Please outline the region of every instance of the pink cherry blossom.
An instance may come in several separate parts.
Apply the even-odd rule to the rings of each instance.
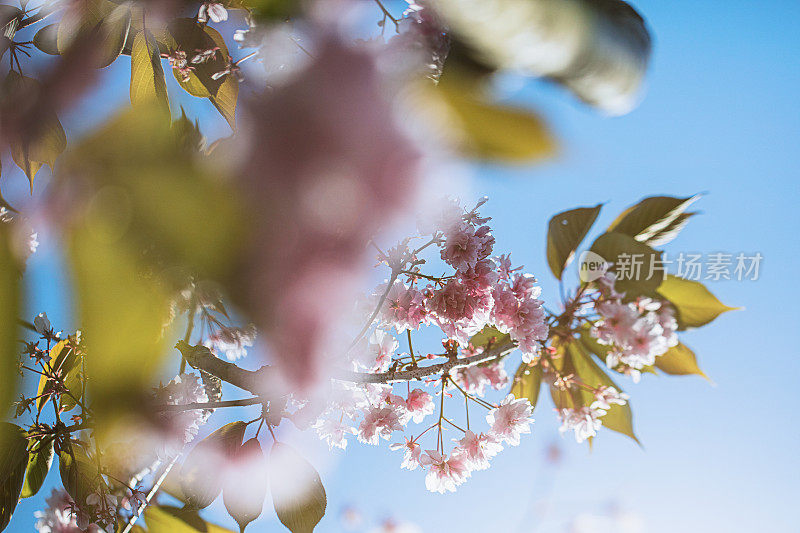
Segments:
[[[426,487],[429,491],[441,493],[450,492],[454,492],[457,486],[463,483],[470,475],[470,470],[465,455],[456,448],[449,457],[443,455],[439,452],[435,450],[428,450],[420,457],[420,463],[429,470],[426,476]]]
[[[400,281],[396,281],[387,295],[382,314],[382,321],[388,325],[394,327],[399,334],[407,330],[415,330],[426,321],[426,314],[424,298],[421,292],[413,287],[409,287]]]
[[[397,410],[391,407],[385,407],[383,408],[371,408],[366,414],[358,429],[358,439],[362,442],[373,445],[377,445],[380,438],[388,439],[393,431],[403,430]]]
[[[404,450],[404,456],[403,461],[401,464],[401,468],[410,470],[414,470],[421,465],[420,461],[421,453],[421,445],[414,440],[406,438],[404,443],[395,443],[390,445],[390,449],[395,450]]]
[[[531,417],[533,409],[529,401],[524,398],[515,400],[514,396],[509,394],[501,403],[499,407],[489,412],[486,417],[487,421],[491,427],[490,435],[498,441],[502,441],[515,446],[520,444],[520,434],[527,434],[531,432],[530,425],[534,422]]]
[[[431,395],[419,388],[416,388],[410,391],[406,400],[406,408],[408,412],[412,417],[415,423],[419,423],[428,415],[432,414],[434,410],[434,403]]]
[[[483,470],[489,468],[489,460],[502,450],[501,444],[494,439],[494,437],[482,433],[478,435],[468,429],[463,438],[456,441],[459,447],[463,452],[464,456],[467,460],[471,470]]]

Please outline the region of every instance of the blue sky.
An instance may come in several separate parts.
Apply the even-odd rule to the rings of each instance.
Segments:
[[[708,193],[695,205],[701,212],[666,250],[670,252],[760,252],[764,257],[759,281],[714,281],[708,286],[723,302],[746,309],[724,315],[709,326],[683,335],[714,384],[697,377],[676,378],[647,376],[637,385],[619,380],[630,395],[641,446],[604,430],[591,451],[568,438],[560,439],[549,401],[541,402],[533,435],[497,456],[490,470],[476,473],[456,494],[442,496],[425,492],[422,473],[399,470],[399,458],[380,448],[354,444],[332,464],[321,466],[329,498],[329,515],[320,525],[319,532],[341,531],[336,513],[346,504],[359,508],[369,522],[392,516],[417,523],[425,531],[483,531],[538,532],[565,531],[570,520],[582,512],[604,514],[611,504],[639,515],[647,532],[788,532],[797,530],[798,475],[797,442],[800,424],[796,402],[800,362],[791,290],[800,256],[797,243],[800,110],[795,102],[800,91],[800,35],[796,29],[800,4],[792,0],[761,2],[738,0],[696,2],[643,0],[636,3],[656,36],[646,98],[635,112],[620,118],[604,118],[549,84],[536,82],[502,93],[509,101],[540,110],[563,145],[556,160],[534,167],[477,167],[470,188],[476,196],[491,196],[485,211],[493,220],[498,250],[513,250],[516,261],[539,276],[547,301],[556,301],[558,289],[545,263],[544,248],[546,225],[551,215],[572,207],[606,202],[597,229],[605,227],[622,209],[648,195]],[[66,328],[71,323],[58,290],[66,282],[46,242],[29,267],[34,310],[46,309],[54,322]],[[127,100],[127,64],[123,59],[105,73],[111,83],[97,101],[108,111]],[[31,531],[33,511],[43,505],[39,496],[20,504],[10,531]],[[545,463],[545,450],[555,442],[564,453],[558,466]],[[251,531],[282,531],[272,517],[253,526]],[[202,115],[205,127],[220,127],[213,116]],[[190,110],[204,109],[199,101],[185,101]]]

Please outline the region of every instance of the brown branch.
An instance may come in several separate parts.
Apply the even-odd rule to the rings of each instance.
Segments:
[[[272,368],[265,366],[256,371],[245,370],[232,363],[219,359],[205,346],[191,346],[181,340],[177,345],[191,367],[207,372],[231,384],[260,397],[262,402],[269,399],[270,385],[277,376]],[[484,352],[461,359],[454,358],[442,363],[397,372],[365,373],[340,370],[331,377],[336,379],[360,383],[392,383],[419,380],[428,376],[447,373],[454,369],[473,366],[502,357],[516,348],[516,344],[510,338],[493,345],[488,346]],[[256,403],[257,399],[245,399]]]

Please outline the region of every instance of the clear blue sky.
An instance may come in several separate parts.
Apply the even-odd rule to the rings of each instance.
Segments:
[[[641,448],[624,438],[604,430],[592,451],[560,436],[548,400],[537,409],[534,433],[519,446],[500,453],[490,470],[478,473],[455,494],[442,496],[425,492],[421,473],[399,470],[399,456],[355,443],[331,465],[321,465],[329,499],[329,513],[318,531],[341,531],[337,515],[344,505],[356,505],[370,522],[390,516],[415,522],[427,532],[562,532],[579,512],[603,514],[611,503],[639,515],[647,533],[726,531],[731,533],[763,531],[774,533],[798,531],[799,469],[797,451],[800,422],[796,403],[800,360],[792,301],[800,257],[796,235],[799,222],[800,114],[796,99],[800,93],[800,31],[800,4],[795,0],[759,2],[741,0],[671,1],[644,0],[635,2],[655,33],[655,49],[644,103],[628,116],[604,119],[549,84],[534,82],[506,97],[541,111],[563,143],[559,158],[534,168],[478,167],[471,188],[476,196],[489,195],[498,249],[514,251],[514,258],[540,277],[546,300],[555,301],[557,292],[544,258],[545,228],[550,215],[567,208],[606,202],[598,227],[606,226],[620,210],[647,195],[709,193],[695,206],[702,211],[667,249],[671,252],[760,252],[764,257],[759,281],[726,281],[708,284],[723,302],[747,309],[726,314],[708,327],[683,335],[715,385],[696,377],[676,378],[646,376],[639,385],[622,382],[630,394]],[[35,310],[44,309],[65,328],[70,322],[52,289],[57,268],[46,244],[30,267]],[[33,511],[43,505],[39,497],[21,503],[11,531],[31,531]],[[126,83],[114,83],[97,102],[110,109],[127,99]],[[545,449],[555,441],[565,454],[557,467],[544,465]],[[122,60],[105,74],[113,81],[124,80],[128,66]],[[252,526],[251,531],[282,531],[275,519]],[[216,127],[218,123],[204,115],[205,126]],[[193,111],[204,108],[186,100]]]

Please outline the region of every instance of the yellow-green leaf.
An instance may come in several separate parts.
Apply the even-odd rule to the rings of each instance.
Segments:
[[[575,373],[582,382],[592,387],[607,386],[622,392],[621,388],[616,385],[613,381],[597,364],[581,345],[575,342],[569,342],[565,348],[571,358]],[[614,404],[602,418],[602,425],[610,430],[621,433],[639,442],[633,431],[632,412],[629,402],[622,406]],[[594,399],[590,391],[581,390],[580,393],[583,397],[583,405],[590,405]]]
[[[495,345],[502,345],[506,343],[510,340],[510,335],[503,333],[491,326],[485,326],[482,330],[470,338],[469,342],[475,347],[484,347],[491,343]]]
[[[0,303],[0,363],[0,410],[5,413],[14,398],[17,387],[18,368],[19,330],[17,321],[20,304],[20,265],[13,252],[13,238],[11,234],[12,229],[9,224],[0,224]]]
[[[49,471],[53,461],[54,455],[54,439],[51,437],[45,437],[35,440],[29,454],[24,483],[20,496],[26,498],[33,496],[39,491]]]
[[[556,144],[542,119],[531,111],[488,103],[457,86],[453,87],[443,84],[440,88],[440,92],[453,120],[453,127],[456,138],[466,155],[486,159],[494,159],[506,162],[526,162],[551,157],[556,152]]]
[[[59,375],[63,375],[72,368],[74,361],[73,352],[66,338],[55,344],[51,349],[49,353],[49,358],[46,363],[46,369],[48,374]],[[37,393],[37,408],[40,412],[42,408],[50,398],[51,394],[52,386],[51,380],[45,375],[40,375]]]
[[[25,173],[29,180],[31,189],[33,191],[33,181],[36,174],[43,165],[49,165],[53,170],[57,158],[65,150],[67,141],[65,132],[57,116],[53,113],[43,113],[43,117],[35,130],[36,134],[31,138],[16,138],[11,145],[11,154],[14,161]],[[14,71],[10,71],[6,79],[6,90],[10,93],[22,94],[26,93],[35,94],[41,90],[38,80],[18,74]]]
[[[679,216],[694,202],[701,196],[697,195],[688,198],[680,198],[663,196],[646,198],[623,212],[617,218],[609,227],[607,231],[626,234],[634,237],[637,241],[654,245],[668,241],[663,240],[669,236],[673,238],[682,226],[674,225]],[[689,217],[685,216],[682,220],[684,226]]]
[[[293,533],[311,533],[325,514],[327,503],[326,493],[316,470],[290,446],[277,442],[273,445],[270,455],[270,488],[276,513],[280,521]]]
[[[542,378],[542,371],[540,363],[531,366],[526,363],[522,363],[518,368],[515,374],[512,385],[511,392],[515,398],[527,398],[533,407],[535,408],[537,404],[541,386]]]
[[[23,482],[28,459],[27,442],[24,431],[16,425],[0,421],[0,532],[7,526],[17,505]]]
[[[661,284],[665,273],[663,264],[661,260],[661,253],[625,234],[613,232],[603,234],[596,239],[591,247],[591,251],[597,254],[607,262],[615,264],[611,270],[617,274],[616,290],[626,293],[626,297],[631,298],[642,295],[652,295]]]
[[[181,469],[181,489],[188,508],[203,509],[212,503],[221,492],[223,484],[223,477],[220,473],[220,469],[233,457],[241,446],[246,426],[245,422],[234,422],[221,427],[196,445],[188,455]]]
[[[34,36],[33,41],[34,45],[40,50],[50,55],[59,55],[60,53],[57,42],[58,32],[58,24],[51,24],[41,28]]]
[[[600,212],[602,204],[596,205],[598,206],[578,208],[562,212],[552,217],[549,222],[547,240],[547,257],[549,266],[556,278],[560,280],[564,270],[572,260],[575,252],[589,231]]]
[[[233,458],[232,467],[227,473],[227,478],[223,491],[223,501],[228,512],[236,521],[243,531],[248,524],[260,516],[266,495],[267,489],[267,468],[266,461],[259,442],[256,438],[252,438],[243,444]]]
[[[688,347],[681,343],[679,343],[660,356],[656,357],[655,362],[655,366],[660,370],[668,374],[675,375],[698,375],[708,379],[705,373],[699,368],[695,354]]]
[[[183,509],[167,506],[158,506],[152,505],[147,507],[144,514],[149,533],[234,533],[233,531],[214,524],[209,523],[203,520],[196,511],[188,509]]]
[[[723,304],[700,282],[685,279],[670,274],[658,289],[658,293],[676,308],[679,330],[702,326],[712,321],[724,312],[738,309]]]
[[[73,5],[71,9],[66,10],[57,30],[57,47],[60,53],[65,53],[74,43],[81,39],[90,39],[94,47],[96,66],[103,69],[117,59],[123,50],[131,23],[131,9],[125,4],[120,5],[110,0],[84,0]]]
[[[59,452],[59,471],[64,488],[74,501],[85,502],[88,495],[99,490],[98,488],[103,481],[96,465],[81,447],[70,445]]]
[[[165,77],[163,72],[158,44],[153,36],[148,32],[140,32],[135,35],[131,53],[131,70],[130,93],[131,103],[135,106],[143,104],[148,105],[155,104],[164,109],[169,117],[169,104]]]

